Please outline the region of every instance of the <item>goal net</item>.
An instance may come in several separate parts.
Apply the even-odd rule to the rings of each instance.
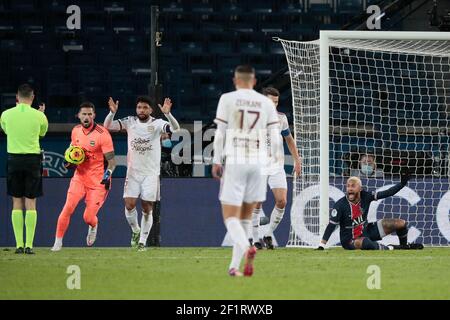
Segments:
[[[346,31],[321,31],[320,40],[309,42],[280,40],[285,51],[290,73],[294,116],[295,138],[303,159],[302,175],[294,179],[293,198],[291,213],[291,227],[288,246],[317,246],[328,222],[329,210],[337,200],[345,195],[345,183],[348,176],[357,175],[361,177],[364,188],[369,191],[382,190],[399,182],[401,169],[407,167],[412,171],[412,179],[396,196],[371,203],[368,220],[373,221],[383,218],[401,218],[407,221],[409,226],[408,241],[416,241],[431,246],[448,246],[450,242],[449,140],[450,130],[450,33],[370,32]],[[383,243],[398,244],[398,238],[392,235],[382,239]],[[337,229],[329,241],[330,246],[340,242]]]

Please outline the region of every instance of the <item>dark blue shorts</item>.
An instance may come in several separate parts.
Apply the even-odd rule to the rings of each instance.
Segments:
[[[378,241],[382,239],[382,238],[379,231],[378,224],[379,224],[381,220],[375,222],[369,223],[363,231],[362,237],[366,237],[373,241]]]
[[[380,220],[378,221],[367,224],[367,225],[363,230],[363,234],[362,232],[361,238],[368,238],[373,241],[378,241],[382,239],[379,230],[378,226],[379,222],[381,224]],[[342,247],[347,250],[355,250],[353,240],[348,239],[350,240],[346,240],[342,241]]]

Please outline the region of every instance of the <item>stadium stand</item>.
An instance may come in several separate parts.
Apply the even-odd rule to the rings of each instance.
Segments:
[[[68,30],[66,26],[67,17],[66,8],[73,3],[66,0],[39,1],[33,0],[19,1],[1,0],[0,5],[0,63],[4,70],[11,70],[0,76],[1,107],[5,108],[11,101],[11,97],[18,83],[29,81],[36,87],[40,100],[59,110],[50,116],[50,121],[72,123],[77,101],[89,99],[99,106],[105,104],[105,97],[113,95],[122,102],[123,106],[133,106],[135,94],[145,93],[150,77],[150,7],[147,1],[77,1],[82,13],[82,30]],[[308,40],[318,37],[318,29],[338,27],[346,17],[361,11],[361,4],[356,5],[351,1],[338,1],[338,8],[303,0],[280,2],[273,0],[255,1],[179,0],[175,1],[156,1],[160,8],[159,26],[163,34],[163,45],[160,49],[160,72],[165,94],[171,96],[177,107],[181,121],[210,120],[212,112],[221,93],[232,89],[230,79],[232,68],[240,63],[253,63],[257,69],[259,79],[263,80],[285,65],[284,54],[278,44],[266,40],[272,36],[281,35],[291,39]],[[287,92],[282,97],[282,105],[289,114],[290,98]],[[308,12],[315,12],[315,18],[311,18]]]

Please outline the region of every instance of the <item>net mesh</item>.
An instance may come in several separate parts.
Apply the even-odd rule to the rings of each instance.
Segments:
[[[346,178],[355,175],[360,176],[367,191],[383,190],[398,182],[401,169],[407,167],[413,172],[412,180],[396,196],[372,203],[368,218],[370,222],[383,218],[403,218],[409,223],[408,242],[416,241],[433,246],[448,245],[450,241],[449,141],[450,125],[450,41],[390,40],[330,40],[329,57],[329,141],[330,207],[344,195]],[[296,142],[303,159],[302,175],[294,180],[294,185],[289,246],[316,246],[320,240],[319,230],[320,220],[319,209],[320,189],[320,68],[319,41],[303,42],[281,40],[290,71]],[[383,239],[382,243],[398,243],[398,238],[392,235]],[[338,244],[338,232],[334,232],[329,244]]]

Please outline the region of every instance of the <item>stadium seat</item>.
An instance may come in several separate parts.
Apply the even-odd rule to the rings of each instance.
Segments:
[[[35,1],[33,0],[22,0],[18,1],[11,1],[10,3],[10,7],[12,11],[17,12],[33,12],[35,9]]]
[[[176,2],[171,2],[168,4],[166,4],[161,7],[161,12],[166,13],[180,13],[184,11],[183,7],[180,3]]]
[[[242,54],[262,54],[262,46],[260,43],[254,42],[240,42],[239,45],[239,49]]]

